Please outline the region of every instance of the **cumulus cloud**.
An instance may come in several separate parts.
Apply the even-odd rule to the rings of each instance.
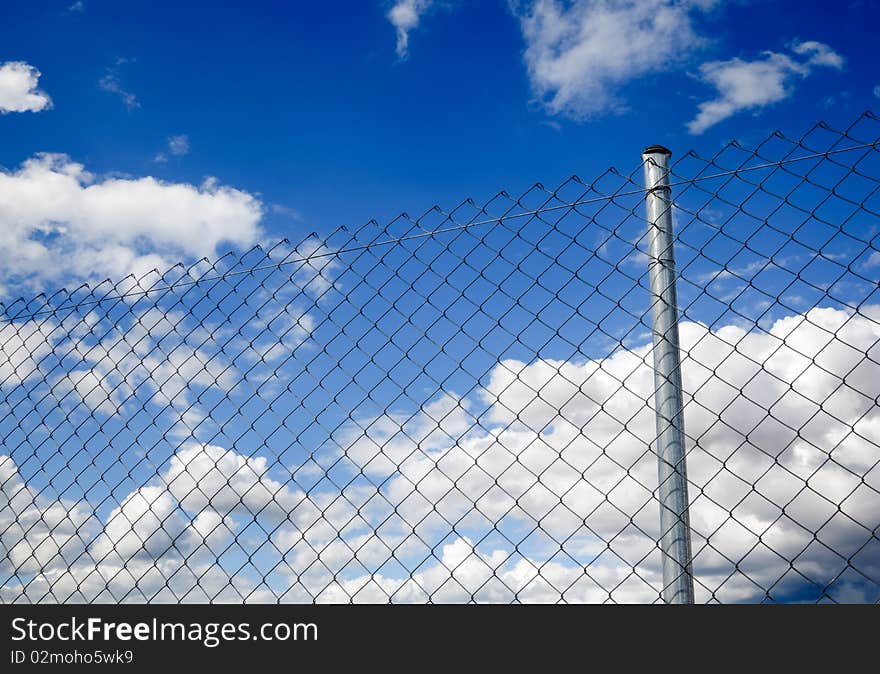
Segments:
[[[87,503],[78,503],[65,499],[51,500],[24,483],[15,464],[9,456],[0,454],[0,548],[5,554],[0,560],[0,573],[7,576],[19,573],[27,574],[66,565],[68,561],[80,556],[99,525]]]
[[[7,62],[0,65],[0,114],[12,112],[37,112],[52,107],[52,102],[49,96],[38,88],[38,81],[41,75],[40,71],[25,62]]]
[[[692,14],[716,4],[712,2],[683,2],[675,0],[577,0],[565,3],[555,0],[511,3],[519,20],[526,47],[524,58],[533,90],[550,113],[582,119],[625,106],[618,91],[629,82],[652,72],[663,71],[679,61],[703,41],[693,26]]]
[[[207,508],[226,517],[233,514],[256,515],[275,521],[283,521],[292,513],[305,496],[301,490],[291,490],[282,483],[268,476],[269,469],[266,457],[244,457],[233,451],[214,446],[194,445],[177,453],[171,462],[170,468],[163,477],[169,492],[187,510],[201,513]]]
[[[409,36],[410,32],[417,28],[421,18],[432,5],[434,0],[397,0],[387,14],[387,18],[395,28],[397,33],[396,51],[399,58],[404,59],[408,56]]]
[[[347,445],[343,455],[379,485],[402,530],[389,542],[404,560],[409,530],[430,541],[447,536],[448,545],[413,577],[365,574],[328,587],[326,598],[424,600],[426,596],[453,601],[557,601],[656,601],[661,583],[657,548],[656,460],[649,448],[655,435],[649,345],[586,362],[504,360],[492,372],[481,401],[441,398],[413,419],[383,418]],[[767,333],[728,326],[712,331],[696,322],[682,324],[683,363],[698,598],[702,600],[742,601],[795,594],[807,584],[841,598],[859,586],[850,564],[877,586],[880,558],[874,534],[880,511],[880,415],[877,411],[880,308],[868,307],[862,316],[827,308],[778,320]],[[494,532],[530,532],[541,531],[514,546],[505,544]],[[324,559],[320,548],[302,561]]]
[[[789,54],[766,51],[760,59],[748,61],[739,58],[705,63],[700,68],[700,78],[718,91],[717,97],[699,104],[697,116],[687,124],[690,133],[699,134],[714,125],[742,111],[759,109],[786,99],[792,95],[795,81],[809,76],[815,67],[827,67],[838,69],[843,67],[843,58],[826,45],[815,41],[807,41],[793,45]]]
[[[97,177],[63,154],[40,154],[23,162],[16,171],[0,172],[0,222],[3,271],[6,283],[37,287],[69,277],[85,279],[139,275],[155,268],[166,268],[179,259],[214,255],[221,244],[249,246],[259,239],[262,203],[253,195],[208,179],[201,185],[165,182],[152,178]]]
[[[269,456],[192,441],[177,450],[154,479],[131,491],[97,528],[89,505],[58,501],[19,499],[7,495],[0,522],[41,518],[61,536],[37,555],[38,539],[16,531],[3,549],[19,551],[14,573],[2,585],[3,598],[56,599],[286,601],[514,601],[657,601],[662,583],[658,550],[657,481],[650,344],[643,344],[593,360],[504,360],[494,367],[479,394],[464,397],[448,394],[427,403],[418,411],[357,420],[325,450],[314,448],[310,458],[322,479],[309,488],[299,487],[305,465],[287,467]],[[746,601],[797,596],[805,586],[843,600],[876,596],[880,582],[880,553],[875,532],[880,520],[880,323],[880,307],[865,305],[856,313],[826,307],[780,318],[766,330],[683,322],[681,332],[696,582],[699,600]],[[7,457],[5,482],[18,492],[29,489]],[[84,543],[67,543],[76,527],[92,534]]]
[[[251,519],[271,529],[282,521],[310,525],[322,517],[321,512],[304,492],[291,490],[269,477],[266,458],[249,458],[215,446],[191,445],[177,453],[157,483],[143,485],[122,498],[101,527],[88,509],[60,500],[38,499],[24,483],[10,457],[0,455],[0,521],[3,549],[8,550],[0,569],[7,577],[1,591],[4,599],[21,590],[31,601],[166,600],[184,598],[194,601],[229,598],[241,600],[258,585],[243,576],[235,579],[215,561],[232,547],[241,553],[245,548],[232,538]],[[341,527],[344,523],[338,519],[330,526]]]
[[[23,483],[15,465],[9,457],[0,456],[0,534],[4,548],[9,551],[0,562],[0,570],[6,577],[1,592],[5,601],[18,591],[31,602],[177,600],[203,601],[220,596],[230,577],[213,561],[233,532],[212,510],[190,518],[163,487],[155,485],[143,486],[128,494],[101,525],[88,509],[60,500],[54,501],[34,495]]]

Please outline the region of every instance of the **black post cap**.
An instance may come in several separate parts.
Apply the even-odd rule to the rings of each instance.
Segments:
[[[671,157],[672,152],[667,148],[661,145],[652,145],[645,148],[642,154],[663,154]]]

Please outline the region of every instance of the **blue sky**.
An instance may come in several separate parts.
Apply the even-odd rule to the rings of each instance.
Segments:
[[[639,170],[641,148],[654,143],[711,156],[733,137],[752,147],[778,128],[795,138],[822,118],[841,129],[879,101],[873,32],[878,3],[722,2],[718,0],[432,1],[338,3],[26,2],[6,1],[0,39],[0,283],[7,315],[0,327],[0,600],[307,600],[656,601],[660,589],[651,369],[641,193],[364,250],[383,233],[359,225],[491,197],[503,188],[516,196],[538,181],[553,188],[575,173],[589,183],[610,165]],[[780,202],[817,163],[712,180],[678,191],[676,216],[692,508],[699,601],[875,600],[880,586],[880,546],[875,532],[880,489],[878,238],[875,147],[841,156],[842,167],[859,166],[828,200],[828,186],[846,171],[824,162],[784,209]],[[209,281],[70,307],[111,289],[100,281],[231,253],[215,266],[197,263],[189,273]],[[250,247],[310,235],[301,252],[320,256],[279,267]],[[28,304],[8,300],[86,281],[94,286]],[[807,144],[824,150],[841,138],[819,129]],[[635,184],[611,174],[598,189],[630,191]],[[876,120],[863,118],[855,137],[876,141]],[[559,198],[576,200],[587,188],[571,180]],[[487,210],[496,215],[519,207],[503,196]],[[537,188],[521,204],[532,209],[549,198]],[[766,178],[766,192],[752,199],[751,176]],[[679,169],[685,178],[706,167],[692,158]],[[780,140],[766,149],[775,158],[793,148]],[[271,252],[272,262],[299,254],[284,246]],[[389,231],[406,235],[413,223],[399,219]],[[231,267],[258,271],[214,278]],[[455,221],[479,216],[466,205]],[[434,214],[422,226],[449,224]]]
[[[222,3],[207,9],[202,3],[130,2],[122,12],[116,3],[84,0],[80,9],[68,10],[69,2],[5,2],[0,61],[25,61],[43,72],[38,84],[54,101],[49,111],[3,115],[0,164],[12,169],[37,152],[61,152],[98,174],[154,175],[166,181],[199,183],[208,175],[282,208],[263,217],[268,236],[297,238],[311,231],[325,232],[340,224],[358,225],[374,217],[381,221],[401,211],[420,212],[434,203],[449,205],[466,196],[482,199],[503,188],[516,193],[537,180],[552,185],[574,172],[588,179],[610,165],[631,168],[644,144],[660,142],[678,151],[693,147],[709,152],[730,138],[759,139],[778,127],[796,134],[818,119],[847,120],[875,104],[874,88],[878,82],[870,29],[877,15],[876,3],[735,2],[690,12],[693,29],[701,41],[679,61],[608,87],[619,102],[576,120],[566,111],[555,113],[537,100],[524,60],[525,43],[517,10],[502,1],[434,3],[410,34],[407,58],[397,56],[389,3]],[[791,81],[791,94],[781,102],[740,112],[694,137],[686,128],[700,102],[713,98],[713,87],[695,76],[703,63],[734,58],[757,60],[765,49],[783,54],[796,41],[820,41],[845,58],[843,69],[821,68]],[[157,165],[155,155],[167,151],[168,137],[187,135],[190,152]],[[138,101],[130,110],[118,96],[98,86],[113,68],[120,87]]]

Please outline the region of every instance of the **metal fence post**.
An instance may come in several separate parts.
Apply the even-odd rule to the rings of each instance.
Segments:
[[[684,424],[673,245],[671,193],[668,164],[671,153],[667,148],[655,145],[646,148],[642,156],[644,168],[649,250],[649,272],[652,303],[653,351],[659,484],[661,546],[664,602],[672,604],[694,603],[687,482],[685,459]]]

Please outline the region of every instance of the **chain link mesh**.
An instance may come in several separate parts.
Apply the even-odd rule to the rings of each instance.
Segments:
[[[8,602],[661,602],[656,440],[644,192],[641,167],[628,175],[611,169],[589,183],[574,176],[553,190],[537,184],[516,198],[502,191],[480,206],[472,202],[317,237],[112,282],[6,303],[0,326],[0,600]],[[880,168],[878,118],[868,112],[843,131],[821,123],[797,140],[775,133],[752,150],[733,142],[708,159],[690,151],[671,166],[695,591],[700,602],[880,601],[880,296]]]

